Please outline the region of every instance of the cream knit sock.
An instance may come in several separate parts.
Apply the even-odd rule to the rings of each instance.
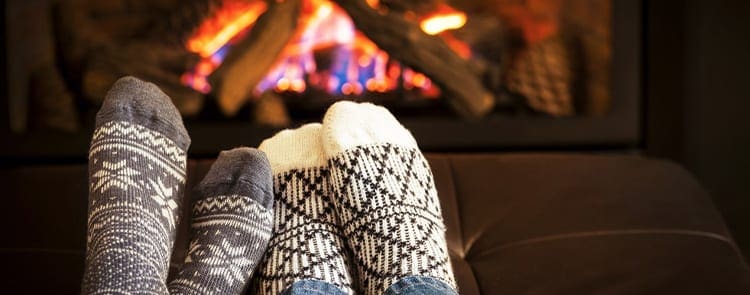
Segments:
[[[351,293],[351,278],[348,270],[344,245],[328,188],[328,171],[321,141],[321,124],[309,124],[294,130],[285,130],[266,140],[258,148],[266,154],[273,170],[274,187],[275,213],[273,235],[264,259],[261,263],[257,272],[254,285],[257,293],[277,295],[294,283],[304,280],[320,280],[334,285],[347,293]]]
[[[383,294],[390,285],[407,276],[426,276],[441,280],[455,288],[455,282],[451,267],[445,239],[445,228],[431,171],[411,134],[384,108],[369,104],[359,104],[345,101],[334,104],[327,112],[324,119],[323,137],[325,153],[328,159],[334,203],[348,244],[353,252],[353,263],[356,267],[360,285],[366,294]]]

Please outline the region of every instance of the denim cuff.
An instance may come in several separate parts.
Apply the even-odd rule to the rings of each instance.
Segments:
[[[307,280],[303,280],[294,282],[281,293],[283,295],[326,295],[330,294],[335,295],[346,295],[343,291],[334,285],[324,281],[318,280],[314,280],[311,279]]]
[[[389,287],[386,291],[386,295],[418,295],[422,294],[426,295],[430,294],[451,295],[458,295],[457,290],[453,288],[446,283],[438,279],[430,277],[420,276],[409,276],[401,279]]]

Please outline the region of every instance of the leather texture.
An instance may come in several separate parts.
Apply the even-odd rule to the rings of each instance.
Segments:
[[[554,154],[427,154],[434,175],[447,228],[448,245],[461,294],[750,294],[750,277],[747,266],[709,196],[686,170],[672,163],[633,156]],[[7,203],[1,221],[7,225],[0,250],[5,290],[24,290],[26,294],[53,291],[58,294],[77,294],[83,268],[86,222],[86,164],[72,165],[4,167],[0,171],[0,180]],[[172,274],[183,259],[187,247],[189,220],[189,205],[184,210],[172,259]],[[191,160],[188,164],[188,193],[208,171],[213,160]]]

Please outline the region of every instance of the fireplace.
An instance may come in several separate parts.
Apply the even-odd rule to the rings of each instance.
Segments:
[[[193,139],[192,155],[213,155],[219,150],[239,145],[255,145],[278,130],[320,119],[327,106],[338,100],[369,101],[387,106],[413,133],[424,149],[434,151],[473,151],[507,149],[632,148],[640,143],[640,2],[623,0],[514,0],[456,1],[426,0],[395,1],[391,0],[208,0],[96,1],[92,0],[26,1],[6,1],[6,105],[3,139],[11,143],[0,150],[3,156],[84,157],[95,112],[111,83],[122,75],[132,75],[154,82],[170,95],[180,110]]]

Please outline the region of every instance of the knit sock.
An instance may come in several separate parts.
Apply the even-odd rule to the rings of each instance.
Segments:
[[[166,282],[170,257],[176,233],[175,228],[185,183],[186,150],[191,142],[179,114],[169,97],[153,84],[144,82],[132,77],[126,77],[117,81],[108,93],[98,114],[89,154],[89,195],[87,248],[82,290],[84,294],[99,293],[129,293],[136,292],[167,294]]]
[[[245,288],[256,266],[264,254],[271,235],[273,202],[271,170],[265,155],[258,150],[247,148],[239,148],[221,153],[198,188],[198,195],[193,205],[192,238],[185,261],[177,276],[169,285],[170,294],[240,294]]]
[[[326,282],[336,286],[346,293],[351,293],[351,278],[347,268],[347,259],[344,244],[332,205],[327,183],[328,172],[321,142],[321,124],[309,124],[294,130],[285,130],[264,141],[258,148],[266,153],[273,171],[275,208],[274,231],[265,257],[256,276],[255,289],[260,294],[278,294],[294,283],[304,280],[317,280]]]
[[[324,118],[323,137],[325,151],[328,158],[335,206],[348,244],[352,251],[360,286],[366,294],[383,294],[390,285],[407,276],[424,276],[438,279],[455,288],[455,282],[451,267],[445,239],[445,228],[431,170],[410,133],[384,108],[369,104],[359,104],[351,102],[339,102],[330,107]]]

